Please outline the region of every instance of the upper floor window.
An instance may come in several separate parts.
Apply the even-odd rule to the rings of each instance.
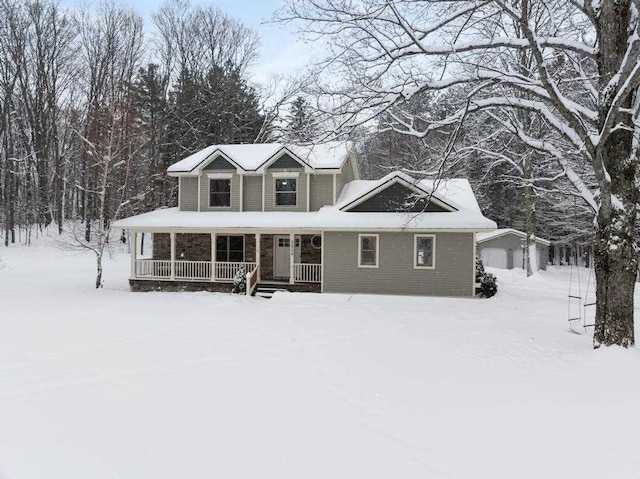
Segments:
[[[231,179],[224,179],[210,179],[209,187],[209,207],[231,207]]]
[[[297,179],[293,178],[275,178],[275,206],[297,206]]]
[[[435,267],[435,235],[414,235],[414,267],[417,268],[431,269]]]

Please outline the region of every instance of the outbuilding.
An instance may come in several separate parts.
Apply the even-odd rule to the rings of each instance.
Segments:
[[[524,254],[524,250],[526,242],[526,233],[509,228],[488,232],[478,233],[476,236],[478,253],[485,266],[506,269],[520,268],[525,269]],[[550,241],[535,236],[537,262],[538,269],[545,270],[549,257],[549,251]]]

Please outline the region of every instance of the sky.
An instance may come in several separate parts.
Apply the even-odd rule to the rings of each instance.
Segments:
[[[272,75],[292,75],[304,69],[305,65],[311,60],[313,50],[301,40],[297,36],[290,27],[282,24],[275,24],[271,22],[274,12],[282,4],[282,0],[191,0],[192,5],[209,5],[217,7],[234,18],[241,21],[258,32],[261,40],[260,55],[252,70],[251,80],[257,83],[266,83]],[[121,4],[131,7],[143,16],[149,32],[153,29],[151,15],[158,10],[163,1],[157,0],[117,0]],[[61,0],[62,5],[72,8],[76,8],[83,4],[91,8],[97,5],[98,1],[76,0]]]

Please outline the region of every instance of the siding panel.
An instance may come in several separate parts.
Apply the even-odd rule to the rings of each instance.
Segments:
[[[345,162],[342,168],[342,172],[336,176],[336,199],[339,198],[341,192],[345,184],[355,179],[353,173],[352,164],[353,158],[350,156]]]
[[[198,205],[198,177],[179,177],[180,211],[197,211]]]
[[[310,179],[310,211],[318,211],[322,206],[333,205],[333,175],[319,175],[313,174]]]
[[[324,292],[413,295],[472,296],[475,262],[473,255],[473,233],[436,233],[436,268],[431,270],[425,269],[414,269],[413,264],[414,233],[379,233],[379,268],[359,268],[357,264],[358,260],[358,232],[324,232]]]
[[[244,175],[243,196],[244,194],[243,203],[243,211],[262,211],[262,176]]]

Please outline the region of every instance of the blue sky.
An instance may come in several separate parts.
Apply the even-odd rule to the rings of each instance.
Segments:
[[[260,58],[253,68],[253,80],[257,82],[265,82],[271,75],[278,74],[291,75],[302,69],[311,58],[311,49],[301,41],[285,25],[269,23],[275,11],[281,4],[283,0],[190,0],[193,5],[211,5],[219,8],[249,26],[257,30],[261,40]],[[158,0],[118,0],[121,4],[132,7],[143,16],[148,26],[147,32],[152,28],[151,16],[163,2]],[[61,0],[62,5],[73,8],[82,5],[90,6],[97,5],[97,1],[77,0]]]

